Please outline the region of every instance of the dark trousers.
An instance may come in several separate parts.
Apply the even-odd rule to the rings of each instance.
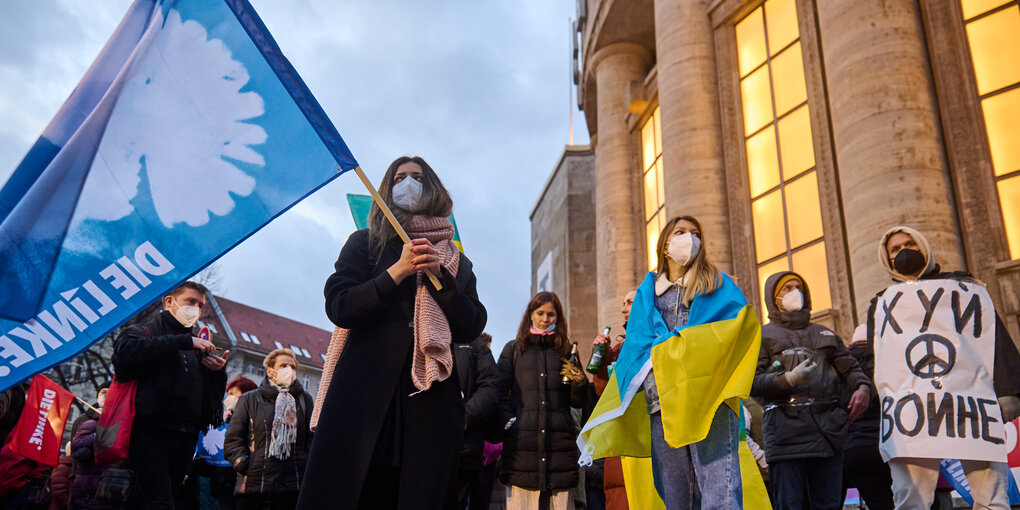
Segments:
[[[268,502],[270,510],[293,510],[297,507],[298,491],[268,494],[240,494],[236,496],[236,510],[263,510]]]
[[[458,470],[457,485],[457,510],[489,510],[493,486],[496,475],[496,466],[494,462],[488,466],[483,467],[481,471],[463,470]]]
[[[892,482],[889,466],[883,461],[877,446],[867,446],[863,447],[850,448],[844,451],[843,468],[843,488],[856,487],[862,499],[867,505],[870,510],[892,510],[894,506],[891,486]]]
[[[842,453],[830,457],[769,461],[770,482],[772,486],[773,505],[775,510],[837,510],[842,508],[844,496],[841,492],[842,484],[842,468],[843,464]]]
[[[194,433],[132,430],[129,455],[140,497],[140,507],[149,510],[175,510],[175,495],[181,488],[194,454],[198,436]]]

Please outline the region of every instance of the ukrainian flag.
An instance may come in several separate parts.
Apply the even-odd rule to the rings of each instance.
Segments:
[[[360,230],[368,227],[368,220],[373,200],[370,195],[347,194],[348,202],[356,228]],[[452,213],[448,218],[454,228],[454,233],[452,241],[458,248],[461,253],[465,253],[461,242],[458,227]]]
[[[654,306],[656,273],[649,273],[638,289],[630,315],[624,345],[608,384],[578,439],[582,463],[605,457],[651,457],[650,421],[645,398],[635,398],[652,368],[659,392],[665,439],[674,448],[698,442],[707,436],[715,410],[725,402],[740,416],[740,399],[749,396],[760,346],[760,323],[738,286],[724,273],[721,286],[712,293],[698,296],[692,301],[687,324],[671,332]],[[751,508],[768,507],[766,500],[745,506]],[[762,482],[756,471],[757,486]],[[748,489],[757,493],[756,486]]]

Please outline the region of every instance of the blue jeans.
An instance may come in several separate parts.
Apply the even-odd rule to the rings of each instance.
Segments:
[[[668,510],[683,509],[742,510],[743,504],[738,449],[738,420],[736,414],[724,403],[716,411],[709,433],[704,440],[687,446],[672,448],[665,442],[661,413],[651,414],[651,451],[654,485]]]

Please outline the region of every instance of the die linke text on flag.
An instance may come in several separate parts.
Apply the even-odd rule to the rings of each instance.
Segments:
[[[0,390],[78,354],[311,193],[357,163],[338,132],[246,0],[135,0],[96,60],[0,191],[0,279],[8,291],[0,294]]]
[[[40,463],[53,466],[57,465],[61,447],[61,441],[72,403],[75,398],[73,394],[42,375],[35,375],[27,394],[25,405],[19,420],[9,436],[8,444],[12,451],[24,457]]]

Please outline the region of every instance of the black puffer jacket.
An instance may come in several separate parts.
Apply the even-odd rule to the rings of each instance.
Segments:
[[[783,276],[796,273],[784,272],[771,275],[765,283],[765,294],[770,323],[762,327],[762,343],[751,393],[765,407],[762,424],[767,462],[804,458],[828,457],[842,451],[848,428],[848,396],[861,385],[874,387],[838,335],[826,327],[809,322],[811,306],[810,292],[803,278],[797,275],[803,285],[804,304],[801,311],[780,312],[774,299],[776,285]],[[819,371],[811,383],[792,388],[782,375],[810,356],[819,366]]]
[[[137,381],[137,392],[135,400],[135,429],[154,430],[170,430],[197,434],[209,426],[222,423],[222,400],[227,380],[226,370],[211,371],[201,364],[201,355],[193,349],[192,329],[185,327],[170,313],[164,310],[151,320],[128,327],[115,339],[112,360],[118,382]]]
[[[510,341],[503,350],[498,363],[500,382],[500,394],[506,396],[505,404],[516,421],[509,430],[504,444],[501,479],[506,483],[528,490],[566,490],[577,486],[579,476],[577,462],[579,454],[576,444],[578,430],[571,415],[571,407],[583,408],[589,381],[577,385],[563,384],[560,373],[562,365],[559,354],[551,343],[540,340],[552,336],[529,335],[529,346],[523,353],[515,353],[518,340]]]
[[[454,364],[464,401],[466,425],[460,459],[459,469],[479,472],[483,466],[483,446],[487,423],[495,418],[500,402],[496,364],[491,352],[482,337],[468,344],[456,344],[452,346],[455,362]]]
[[[269,455],[269,446],[275,413],[275,405],[279,390],[265,377],[257,389],[244,393],[235,406],[224,441],[224,457],[239,473],[235,494],[273,493],[298,491],[301,487],[311,442],[310,420],[314,401],[296,380],[289,389],[297,407],[297,436],[289,458],[280,460]]]

